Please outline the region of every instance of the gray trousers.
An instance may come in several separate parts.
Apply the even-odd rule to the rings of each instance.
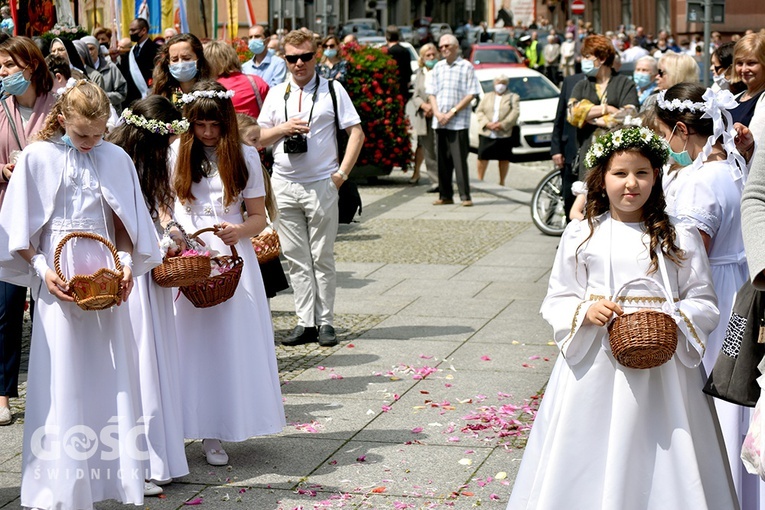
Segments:
[[[271,182],[279,211],[278,232],[284,256],[288,263],[289,274],[294,296],[298,325],[309,327],[325,325],[333,325],[336,284],[334,245],[338,229],[338,191],[330,178],[306,184],[295,183],[273,178]]]
[[[432,186],[437,187],[439,182],[438,175],[438,168],[436,146],[436,137],[435,130],[433,129],[429,118],[427,124],[427,135],[418,135],[417,140],[418,146],[423,147],[424,155],[424,162],[427,174]]]

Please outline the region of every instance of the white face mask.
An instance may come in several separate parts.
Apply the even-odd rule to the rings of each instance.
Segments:
[[[507,89],[507,85],[503,83],[499,83],[494,85],[494,89],[497,94],[502,95]]]
[[[730,88],[730,83],[727,79],[724,74],[719,75],[715,75],[713,72],[713,82],[719,86],[721,90],[729,90]]]

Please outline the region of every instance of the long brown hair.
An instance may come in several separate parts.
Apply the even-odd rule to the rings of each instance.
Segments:
[[[590,235],[580,244],[580,248],[593,236],[596,226],[596,219],[601,215],[610,210],[610,203],[605,186],[605,176],[608,171],[614,155],[626,152],[635,152],[640,154],[648,160],[656,175],[655,181],[648,199],[642,208],[642,219],[645,230],[650,240],[649,246],[650,258],[649,274],[656,272],[658,268],[658,257],[655,250],[659,245],[664,255],[677,264],[681,264],[685,257],[683,251],[676,245],[676,232],[665,210],[666,204],[662,184],[662,159],[656,152],[651,150],[646,146],[630,148],[626,150],[612,153],[609,158],[603,161],[590,170],[586,178],[587,192],[587,200],[584,214],[590,228]]]
[[[200,40],[194,35],[189,33],[179,34],[170,38],[165,45],[162,45],[156,58],[152,79],[153,82],[152,93],[171,98],[175,88],[180,87],[180,83],[171,75],[169,69],[170,61],[169,50],[172,45],[183,42],[188,43],[197,58],[197,71],[196,78],[198,81],[211,79],[211,70],[204,54],[203,46]]]
[[[173,183],[176,195],[182,203],[196,199],[191,192],[192,182],[198,183],[206,175],[204,167],[207,160],[202,143],[197,140],[194,134],[194,126],[197,121],[218,121],[220,129],[220,136],[216,149],[218,171],[224,188],[224,205],[230,205],[246,186],[249,174],[242,154],[240,138],[236,115],[231,99],[214,97],[198,97],[184,106],[184,117],[190,122],[190,130],[180,136],[180,144]],[[199,91],[212,91],[225,94],[226,89],[215,81],[201,81],[194,85],[191,93]]]
[[[30,67],[32,71],[30,80],[38,97],[51,91],[53,87],[53,79],[48,69],[44,56],[32,39],[24,36],[17,36],[11,37],[0,43],[0,52],[7,52],[14,63],[21,68],[24,64]]]
[[[109,119],[110,111],[110,103],[107,95],[97,84],[79,79],[73,87],[66,89],[56,102],[45,120],[44,126],[35,136],[35,140],[48,140],[55,136],[64,134],[64,129],[59,122],[58,115],[69,117],[79,116],[89,121]]]

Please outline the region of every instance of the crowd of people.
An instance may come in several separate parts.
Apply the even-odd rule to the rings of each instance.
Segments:
[[[168,31],[158,44],[144,19],[130,22],[130,39],[112,47],[106,28],[75,41],[55,38],[50,44],[0,33],[0,167],[0,426],[13,423],[8,399],[18,397],[22,318],[29,290],[33,324],[24,426],[21,505],[30,508],[89,508],[105,498],[138,504],[189,471],[183,440],[198,439],[207,462],[218,467],[230,462],[224,444],[282,431],[285,421],[268,299],[289,284],[279,261],[259,264],[252,239],[276,228],[294,293],[297,324],[283,344],[334,346],[335,258],[339,193],[352,171],[365,139],[360,117],[343,85],[348,70],[339,48],[356,42],[297,29],[277,37],[261,24],[250,29],[248,43],[252,58],[242,64],[233,45]],[[560,353],[529,439],[508,508],[765,508],[765,486],[743,470],[739,455],[749,416],[748,408],[717,400],[712,408],[700,391],[720,352],[729,349],[726,329],[737,290],[752,278],[758,286],[765,266],[760,245],[765,175],[765,33],[752,33],[712,48],[714,87],[701,87],[697,58],[678,50],[665,32],[654,43],[639,30],[620,46],[621,33],[599,35],[569,23],[561,39],[552,31],[542,51],[531,34],[526,58],[563,78],[552,150],[553,161],[562,171],[570,223],[561,242],[541,313],[553,326]],[[422,162],[438,205],[454,204],[454,177],[462,206],[473,206],[468,169],[468,128],[473,114],[479,124],[478,177],[484,179],[489,161],[498,160],[500,184],[505,184],[517,132],[520,102],[501,75],[471,110],[482,89],[454,34],[419,48],[419,66],[413,77],[396,28],[387,28],[387,51],[399,70],[401,95],[415,107],[412,130],[418,141],[412,183],[418,184]],[[675,321],[679,347],[668,362],[644,370],[620,365],[608,347],[608,326],[614,318],[657,305]],[[239,275],[226,299],[206,308],[156,282],[151,271],[172,257],[211,257],[213,273],[225,274],[220,260],[237,260]],[[120,268],[116,306],[88,311],[76,297],[70,278]],[[59,439],[82,429],[95,439],[87,452],[67,448]],[[619,59],[636,61],[633,76],[618,74]],[[658,296],[628,289],[635,281],[660,289]]]
[[[257,257],[258,236],[276,228],[294,292],[298,325],[284,343],[290,345],[318,341],[321,346],[337,345],[333,314],[335,289],[334,243],[338,225],[338,193],[352,170],[365,138],[358,115],[340,80],[328,80],[317,71],[317,43],[312,33],[293,31],[282,37],[280,57],[269,51],[263,26],[251,30],[252,59],[242,66],[232,45],[221,41],[202,42],[192,34],[169,34],[161,45],[149,37],[147,21],[138,17],[130,25],[130,44],[118,55],[109,55],[103,30],[74,42],[56,38],[47,48],[26,37],[0,36],[0,75],[3,91],[0,118],[0,224],[2,307],[0,330],[0,425],[13,423],[8,399],[18,397],[22,318],[29,289],[31,297],[32,334],[24,427],[21,505],[30,508],[89,508],[107,498],[140,505],[144,497],[163,493],[162,485],[189,473],[184,439],[199,439],[208,464],[223,467],[230,461],[223,444],[282,431],[285,420],[268,299],[289,285],[278,259],[260,264]],[[150,270],[170,259],[189,256],[209,260],[211,276],[240,272],[225,298],[206,305],[191,298],[174,299],[173,289],[161,286]],[[86,307],[76,275],[98,275],[110,267],[120,279],[110,307]],[[97,438],[88,452],[70,450],[63,438],[83,429]],[[272,154],[270,175],[262,164],[267,146]],[[336,144],[338,128],[349,136],[343,148]]]

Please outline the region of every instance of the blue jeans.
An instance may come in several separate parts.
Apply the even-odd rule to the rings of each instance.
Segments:
[[[21,355],[23,315],[27,289],[19,286],[4,282],[0,282],[0,396],[18,397],[18,384]]]

